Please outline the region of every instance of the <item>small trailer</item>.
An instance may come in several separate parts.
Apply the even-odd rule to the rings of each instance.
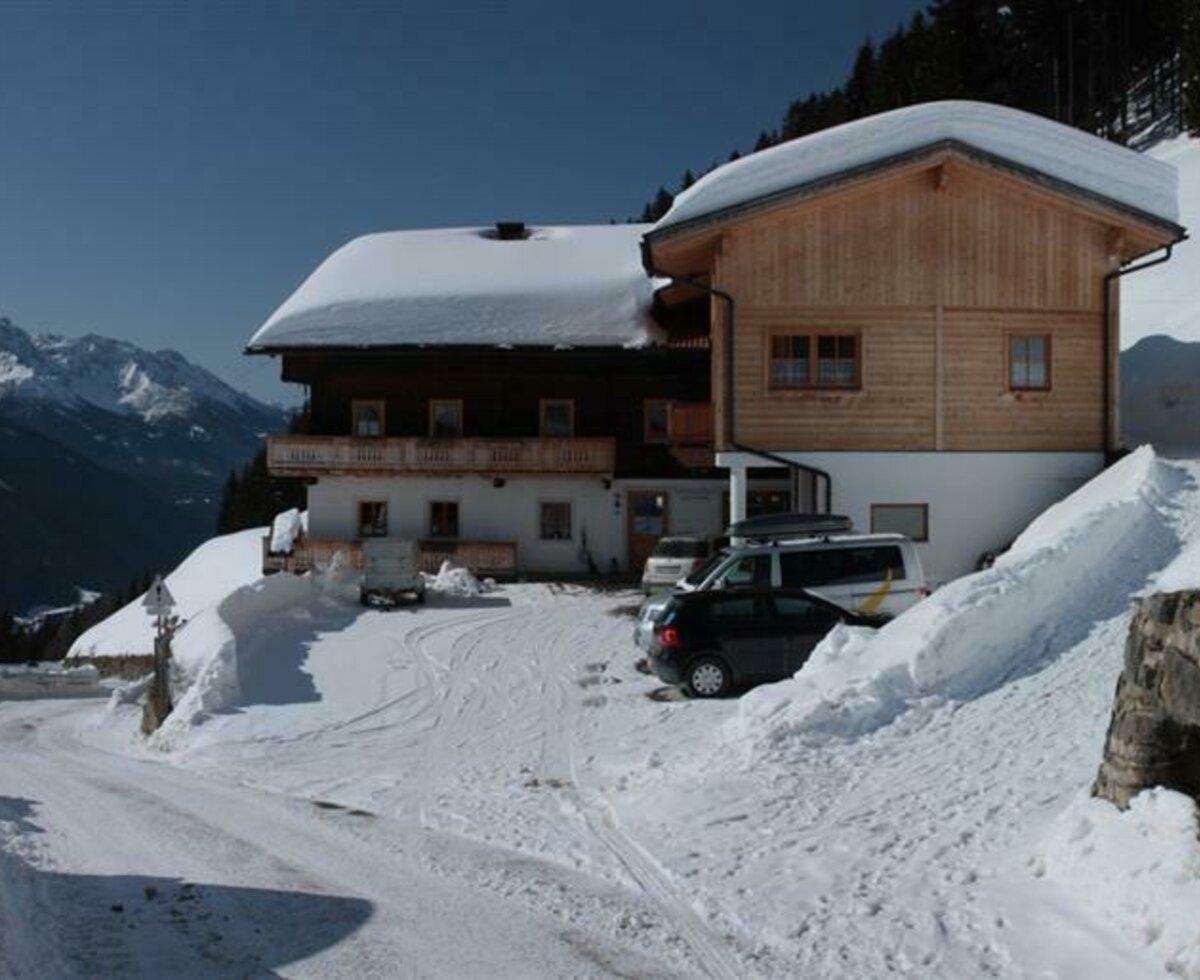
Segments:
[[[362,547],[364,572],[359,601],[365,606],[393,606],[406,597],[412,597],[419,604],[425,603],[425,581],[420,568],[419,546],[416,541],[398,538],[377,538],[364,541]]]

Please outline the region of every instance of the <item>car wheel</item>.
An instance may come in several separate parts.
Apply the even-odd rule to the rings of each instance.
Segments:
[[[685,680],[685,686],[691,696],[707,698],[720,696],[727,692],[731,683],[730,671],[722,661],[713,657],[702,657],[692,663],[688,668]]]

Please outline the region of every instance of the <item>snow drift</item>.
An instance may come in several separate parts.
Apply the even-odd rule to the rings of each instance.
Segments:
[[[1187,477],[1143,447],[1037,518],[991,569],[954,581],[877,632],[839,627],[817,647],[807,665],[793,679],[747,694],[734,724],[755,737],[854,737],[884,726],[910,707],[925,701],[970,700],[1036,668],[1084,639],[1095,623],[1121,613],[1132,595],[1173,559],[1180,545],[1167,513],[1169,498]]]
[[[200,546],[164,579],[176,602],[175,613],[185,622],[242,586],[261,577],[261,542],[268,529],[254,528],[211,539]],[[153,655],[154,621],[142,605],[143,594],[78,637],[68,652],[68,658],[100,656]]]

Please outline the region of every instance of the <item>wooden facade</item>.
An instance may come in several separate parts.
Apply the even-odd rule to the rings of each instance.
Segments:
[[[604,474],[619,477],[668,479],[710,474],[712,458],[674,452],[669,430],[672,406],[702,406],[699,412],[679,415],[686,427],[679,440],[692,447],[706,435],[711,449],[711,427],[704,429],[704,409],[710,402],[707,350],[551,351],[479,349],[442,351],[413,349],[392,351],[291,353],[284,356],[283,378],[309,386],[307,427],[303,436],[279,437],[272,441],[271,470],[281,474],[319,475],[385,473],[476,473],[500,476],[513,473]],[[431,439],[430,404],[456,401],[461,407],[461,436]],[[352,414],[355,401],[378,404],[382,423],[378,438],[353,438]],[[543,433],[547,405],[569,402],[570,435]],[[661,411],[661,439],[646,412]]]
[[[712,362],[718,445],[743,444],[774,450],[905,451],[1101,451],[1115,444],[1116,412],[1105,412],[1105,370],[1111,404],[1116,407],[1116,298],[1105,323],[1104,277],[1126,261],[1173,241],[1171,231],[948,151],[846,184],[664,237],[651,236],[651,259],[657,273],[693,275],[702,267],[712,285],[736,298],[732,353],[736,432],[728,432],[727,366],[730,352],[727,304],[711,302]],[[858,352],[856,383],[840,387],[772,387],[770,373],[772,338],[797,334],[853,336]],[[1051,383],[1044,391],[1014,390],[1009,382],[1008,347],[1012,336],[1046,337]]]

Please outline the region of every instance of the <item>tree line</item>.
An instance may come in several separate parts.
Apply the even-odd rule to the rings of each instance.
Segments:
[[[869,39],[860,46],[847,80],[829,91],[812,93],[789,104],[779,126],[761,131],[752,152],[858,118],[914,104],[941,99],[972,99],[1015,107],[1080,128],[1124,145],[1137,146],[1185,130],[1200,137],[1200,3],[1195,0],[954,0],[935,0],[878,44]],[[640,221],[655,222],[670,208],[675,194],[662,185],[641,211]],[[698,177],[688,170],[674,193],[688,188]],[[727,159],[739,159],[737,149]]]

